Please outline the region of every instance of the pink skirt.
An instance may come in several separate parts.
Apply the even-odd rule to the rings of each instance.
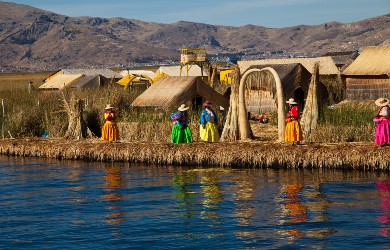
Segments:
[[[376,126],[376,136],[375,143],[378,144],[382,144],[390,142],[390,120],[382,120],[378,122]]]

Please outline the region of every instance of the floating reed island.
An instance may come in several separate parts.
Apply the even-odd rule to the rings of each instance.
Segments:
[[[126,142],[110,143],[95,139],[70,140],[58,139],[26,138],[22,139],[2,139],[0,145],[0,154],[12,156],[44,157],[48,158],[110,162],[127,162],[160,165],[179,165],[209,167],[260,168],[307,168],[340,169],[381,170],[390,170],[390,150],[388,146],[380,147],[372,143],[313,143],[294,146],[286,143],[264,142],[253,141],[247,142],[229,142],[213,143],[195,142],[188,144],[175,144],[164,142]]]

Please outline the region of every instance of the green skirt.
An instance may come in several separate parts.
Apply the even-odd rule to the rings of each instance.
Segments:
[[[193,141],[192,134],[192,133],[189,127],[186,125],[182,128],[178,125],[176,124],[172,127],[171,142],[178,144],[181,143],[189,143]]]

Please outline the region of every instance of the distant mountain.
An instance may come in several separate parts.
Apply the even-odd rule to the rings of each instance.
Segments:
[[[216,61],[228,57],[239,57],[243,59],[255,59],[267,57],[306,56],[317,56],[331,52],[358,50],[368,46],[379,45],[390,42],[390,14],[347,24],[343,23],[333,22],[312,26],[304,25],[282,28],[268,28],[260,26],[248,25],[239,27],[210,25],[201,23],[181,22],[170,24],[150,23],[137,20],[120,18],[78,17],[68,17],[28,6],[5,2],[0,2],[0,70],[31,70],[54,69],[66,67],[117,67],[121,65],[135,65],[145,63],[154,63],[158,64],[179,62],[181,47],[203,47]]]

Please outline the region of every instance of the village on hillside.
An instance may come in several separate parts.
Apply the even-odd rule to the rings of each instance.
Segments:
[[[308,94],[308,90],[313,71],[314,63],[319,62],[319,80],[318,87],[319,103],[334,104],[344,100],[374,100],[380,97],[390,97],[390,63],[388,59],[390,55],[390,45],[371,46],[358,53],[357,51],[332,53],[319,57],[309,58],[290,58],[238,61],[236,65],[209,62],[205,50],[197,48],[183,49],[181,64],[172,66],[156,66],[154,70],[146,69],[127,69],[123,70],[101,69],[62,69],[45,79],[43,84],[39,86],[39,90],[52,90],[64,88],[70,89],[79,88],[103,88],[113,83],[117,87],[129,88],[133,86],[142,85],[148,86],[147,90],[133,102],[132,106],[165,108],[174,107],[187,101],[191,106],[196,98],[200,104],[206,99],[214,102],[224,108],[228,108],[229,102],[230,87],[235,66],[238,66],[241,76],[254,69],[260,70],[269,67],[276,71],[282,83],[284,94],[284,99],[295,98],[303,107]],[[247,107],[249,112],[258,114],[276,111],[276,96],[272,84],[263,83],[262,87],[255,83],[268,73],[254,70],[247,78],[250,83]],[[194,51],[199,54],[193,58],[189,58],[187,54]],[[215,91],[216,85],[222,85],[222,90]]]

